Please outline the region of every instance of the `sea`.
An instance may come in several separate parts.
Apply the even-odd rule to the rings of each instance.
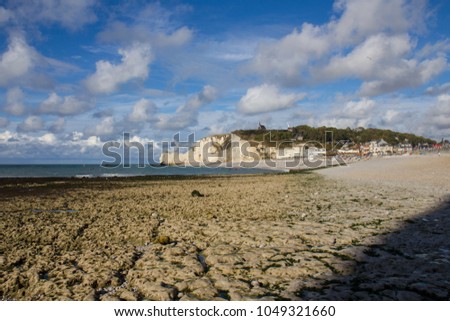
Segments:
[[[80,164],[76,165],[61,165],[0,165],[0,177],[6,178],[25,177],[68,177],[83,178],[106,177],[122,177],[168,175],[222,175],[266,173],[273,172],[273,170],[250,168],[225,168],[221,167],[217,168],[194,167],[158,166],[152,166],[140,167],[137,165],[130,165],[130,167],[119,166],[117,167],[105,167],[98,165],[87,164],[85,165]]]

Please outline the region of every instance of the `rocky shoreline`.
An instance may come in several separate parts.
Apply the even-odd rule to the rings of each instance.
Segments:
[[[403,162],[402,169],[409,171],[407,184],[393,185],[380,181],[343,179],[335,171],[345,172],[346,167],[293,174],[277,174],[207,177],[153,177],[93,179],[0,179],[1,246],[0,251],[0,295],[3,300],[449,300],[450,253],[449,241],[450,187],[446,184],[450,171],[450,158],[433,158],[425,160],[427,171],[412,158]],[[387,161],[382,174],[393,177],[399,168]],[[369,161],[363,163],[367,172],[380,170],[376,162]]]

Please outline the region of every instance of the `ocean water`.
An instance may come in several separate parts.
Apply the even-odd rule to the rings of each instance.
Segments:
[[[186,167],[186,168],[167,166],[168,167],[154,167],[148,166],[140,169],[137,165],[132,165],[128,168],[120,166],[118,167],[102,167],[99,165],[0,165],[0,177],[76,177],[80,178],[103,177],[124,177],[154,175],[221,175],[244,174],[265,173],[274,172],[270,170],[243,168],[236,169],[224,168],[200,168]]]

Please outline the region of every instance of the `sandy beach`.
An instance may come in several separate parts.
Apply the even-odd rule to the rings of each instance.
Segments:
[[[73,179],[0,179],[0,297],[4,300],[449,300],[450,282],[450,155],[432,155],[373,159],[339,167],[294,173],[205,177],[160,177]]]

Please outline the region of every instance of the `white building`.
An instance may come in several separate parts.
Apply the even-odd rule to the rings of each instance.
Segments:
[[[392,155],[393,153],[393,146],[389,145],[387,142],[382,139],[381,139],[377,141],[373,141],[369,142],[369,152],[375,155],[381,156],[386,155]]]

